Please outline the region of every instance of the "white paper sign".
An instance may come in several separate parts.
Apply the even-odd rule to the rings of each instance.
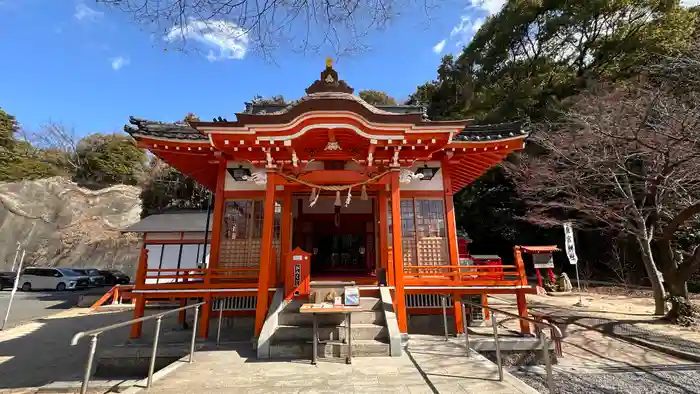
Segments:
[[[553,258],[551,253],[547,253],[545,254],[534,254],[533,257],[534,268],[541,269],[552,268],[554,267]]]
[[[571,222],[565,222],[563,226],[564,226],[565,240],[565,247],[568,259],[572,265],[576,265],[578,260],[575,249],[574,236],[572,227]]]

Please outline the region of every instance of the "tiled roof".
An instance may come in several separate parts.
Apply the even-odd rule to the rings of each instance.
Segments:
[[[137,233],[152,232],[204,232],[205,230],[207,216],[206,212],[197,211],[181,212],[154,214],[146,217],[140,221],[122,230],[122,232],[133,232]],[[213,221],[210,215],[209,230],[211,231]]]
[[[280,104],[266,103],[260,104],[250,103],[246,103],[246,108],[245,113],[253,114],[256,115],[271,114],[277,113],[282,111],[289,106],[293,106],[296,102],[288,104]],[[374,105],[375,108],[385,112],[397,114],[424,113],[424,107],[420,106],[406,105]],[[336,95],[337,98],[346,98],[346,95]]]
[[[129,120],[130,124],[125,126],[124,130],[131,135],[147,136],[165,138],[184,140],[192,140],[197,141],[208,140],[208,137],[190,126],[185,122],[178,122],[172,123],[151,121],[131,116]]]
[[[527,134],[521,122],[511,122],[509,123],[492,124],[482,125],[470,125],[465,127],[463,131],[458,134],[454,139],[456,141],[480,141],[499,140],[517,136],[521,136]]]

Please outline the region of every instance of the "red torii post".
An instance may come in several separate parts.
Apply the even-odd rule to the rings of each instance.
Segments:
[[[533,254],[541,254],[548,253],[550,254],[555,251],[561,251],[556,245],[552,245],[548,246],[514,246],[514,253],[515,263],[521,277],[521,284],[524,288],[528,286],[522,253]],[[518,314],[523,317],[527,317],[528,313],[527,308],[527,304],[525,295],[527,291],[523,288],[516,293],[516,297],[518,310]],[[527,321],[521,320],[520,321],[521,334],[531,334],[530,325]],[[541,282],[541,278],[538,271],[538,278]]]
[[[547,246],[520,246],[522,252],[534,255],[545,254],[550,254],[561,251],[556,245],[551,245]],[[542,276],[540,272],[540,268],[535,267],[538,280],[538,285],[541,289],[543,286],[543,281]],[[547,270],[548,278],[552,284],[555,280],[552,267],[548,267]]]

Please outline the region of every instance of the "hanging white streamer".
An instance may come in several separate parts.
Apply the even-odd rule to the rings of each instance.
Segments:
[[[334,204],[334,206],[341,206],[340,193],[340,191],[336,191],[336,198]]]
[[[320,195],[320,190],[317,190],[315,187],[314,189],[313,187],[312,192],[310,199],[310,203],[309,206],[312,207],[315,205]]]

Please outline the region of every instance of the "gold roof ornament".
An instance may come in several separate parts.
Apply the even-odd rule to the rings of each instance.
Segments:
[[[337,71],[333,69],[333,59],[330,57],[326,57],[326,67],[320,74],[320,78],[306,89],[306,94],[311,94],[323,92],[332,92],[352,94],[354,90],[344,81],[339,79]]]

